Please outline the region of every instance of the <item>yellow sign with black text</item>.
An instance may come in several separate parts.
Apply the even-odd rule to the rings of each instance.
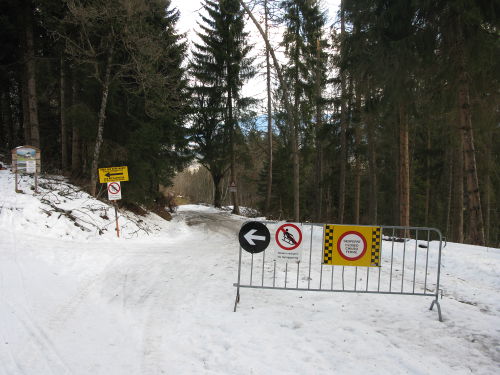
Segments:
[[[330,265],[355,266],[374,267],[380,267],[381,251],[381,227],[337,225],[324,224],[324,254],[323,265]]]
[[[128,166],[121,166],[118,167],[99,168],[99,179],[100,183],[116,182],[125,181],[129,181],[128,170]]]

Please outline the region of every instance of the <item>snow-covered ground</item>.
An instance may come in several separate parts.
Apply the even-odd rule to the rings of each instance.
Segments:
[[[182,206],[169,223],[152,214],[144,218],[120,211],[121,238],[115,238],[113,209],[59,179],[42,179],[37,197],[30,188],[32,179],[24,177],[20,184],[25,194],[15,194],[12,172],[1,170],[0,176],[0,374],[101,374],[106,375],[141,374],[497,374],[500,370],[500,250],[449,243],[443,251],[442,294],[443,323],[439,322],[435,311],[429,311],[430,297],[342,294],[243,289],[237,313],[233,312],[238,261],[237,233],[245,218],[204,206]]]

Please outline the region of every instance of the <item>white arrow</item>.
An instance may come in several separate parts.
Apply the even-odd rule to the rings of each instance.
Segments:
[[[266,237],[264,236],[254,235],[255,231],[256,232],[258,231],[256,229],[252,229],[244,235],[244,237],[249,244],[253,246],[256,243],[252,240],[258,240],[265,241],[266,239]]]

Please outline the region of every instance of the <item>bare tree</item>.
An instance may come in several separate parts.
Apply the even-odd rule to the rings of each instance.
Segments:
[[[277,74],[280,85],[287,118],[287,122],[290,129],[290,139],[292,147],[293,180],[294,219],[296,221],[300,220],[299,168],[298,128],[295,125],[294,115],[295,110],[290,101],[289,89],[287,84],[283,77],[282,71],[273,48],[270,43],[266,33],[244,1],[240,0],[242,6],[257,28],[262,37],[271,56],[275,70]]]

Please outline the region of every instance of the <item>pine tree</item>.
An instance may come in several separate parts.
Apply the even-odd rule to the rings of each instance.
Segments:
[[[248,56],[250,48],[246,42],[247,34],[244,30],[243,14],[238,0],[222,0],[218,2],[207,0],[203,6],[207,14],[202,16],[201,30],[198,35],[202,43],[195,43],[195,49],[191,66],[191,72],[196,80],[196,84],[193,88],[193,93],[196,97],[194,104],[199,106],[200,114],[195,116],[197,125],[198,133],[195,137],[199,140],[203,137],[207,137],[197,151],[204,151],[200,158],[212,173],[217,193],[219,181],[226,172],[225,164],[229,163],[230,178],[232,183],[236,183],[236,147],[239,130],[238,119],[242,112],[252,102],[247,98],[241,97],[241,90],[244,82],[254,75],[254,70],[251,65],[252,61]],[[211,145],[222,144],[229,143],[228,156],[215,157],[213,150],[207,150]],[[232,192],[233,212],[239,213],[238,197],[237,192]],[[223,121],[224,127],[219,131],[215,131],[219,127],[219,121]],[[224,137],[220,141],[212,139],[211,136]],[[217,198],[215,204],[220,204]]]
[[[304,202],[306,198],[321,195],[320,188],[321,153],[319,139],[322,117],[322,104],[323,98],[321,94],[326,84],[326,55],[323,50],[327,45],[322,33],[326,18],[319,8],[319,1],[283,1],[281,5],[283,9],[286,28],[283,38],[283,44],[285,48],[285,55],[288,60],[284,74],[289,86],[293,104],[293,126],[289,132],[293,171],[294,201],[294,219],[299,220],[301,216],[319,216],[320,208],[313,200],[309,201],[300,216],[300,202]],[[299,171],[300,167],[299,152],[301,142],[304,149],[307,142],[312,142],[311,151],[316,155],[311,164],[313,172],[309,175],[315,191],[311,193],[302,194],[302,200],[299,193],[300,187]],[[302,179],[307,182],[306,173],[302,173]],[[303,151],[302,156],[308,156]],[[307,191],[312,187],[306,186]]]

